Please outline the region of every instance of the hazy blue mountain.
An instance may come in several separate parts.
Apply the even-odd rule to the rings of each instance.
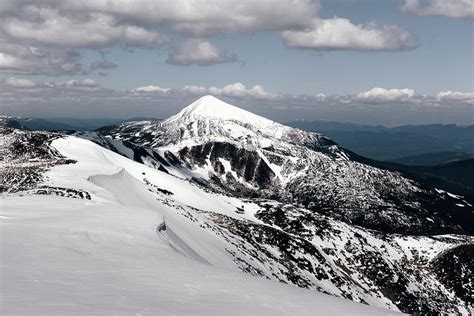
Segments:
[[[67,130],[82,131],[93,130],[105,126],[118,124],[130,121],[144,120],[159,121],[159,119],[153,118],[148,118],[140,117],[127,119],[113,118],[82,119],[80,118],[50,118],[46,119],[34,118],[10,117],[8,124],[12,127],[35,131],[50,131]]]
[[[435,153],[422,154],[411,156],[390,160],[390,162],[407,165],[418,166],[433,166],[458,161],[474,158],[474,154],[470,154],[462,152],[437,152]]]
[[[44,131],[63,130],[76,130],[76,127],[65,123],[59,122],[54,122],[42,119],[32,118],[20,118],[15,117],[13,118],[9,118],[8,123],[9,126],[26,130],[36,131],[40,131],[40,130]]]
[[[358,154],[372,159],[389,161],[406,157],[444,152],[449,152],[469,154],[474,154],[474,125],[466,126],[460,126],[453,124],[409,125],[390,128],[379,126],[370,126],[346,123],[315,121],[311,122],[307,121],[296,121],[288,123],[288,125],[309,131],[318,132],[322,133],[334,140],[342,146],[351,150]]]
[[[343,122],[325,121],[318,120],[312,121],[301,120],[298,120],[288,123],[288,125],[299,128],[304,130],[317,131],[351,131],[383,131],[389,129],[385,127],[380,125],[364,125],[360,124]]]

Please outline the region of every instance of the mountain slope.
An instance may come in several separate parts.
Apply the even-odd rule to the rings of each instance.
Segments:
[[[2,236],[2,290],[0,311],[2,315],[75,314],[138,314],[146,315],[169,314],[229,314],[233,315],[250,314],[259,315],[292,314],[309,315],[317,311],[322,315],[343,315],[349,313],[357,315],[387,315],[395,313],[333,297],[250,276],[205,264],[174,251],[166,237],[156,233],[155,228],[162,220],[155,210],[135,207],[112,200],[102,203],[94,202],[86,204],[81,200],[50,196],[17,197],[2,198],[1,218]]]
[[[1,313],[26,315],[95,313],[106,314],[252,314],[256,315],[293,314],[309,315],[316,311],[323,315],[355,313],[361,315],[396,314],[387,310],[366,306],[345,300],[259,278],[243,275],[235,265],[233,258],[224,248],[225,241],[216,237],[213,231],[199,225],[204,222],[196,211],[177,201],[188,198],[207,207],[220,201],[219,197],[208,195],[190,184],[132,161],[88,141],[73,137],[63,138],[57,134],[1,129],[2,134],[0,174],[3,182],[14,184],[0,196],[1,257]],[[25,151],[15,151],[19,143],[28,148],[33,142],[37,151],[33,152],[34,158]],[[38,176],[29,180],[25,167]],[[179,196],[176,201],[164,198],[170,195]],[[155,184],[141,179],[146,174]],[[233,199],[221,202],[224,206]],[[165,187],[175,192],[168,191],[159,187]],[[67,158],[70,163],[62,164]]]
[[[45,311],[52,306],[59,311],[77,310],[80,303],[92,299],[91,310],[119,311],[124,310],[143,311],[186,312],[218,313],[230,304],[245,313],[335,313],[359,313],[358,307],[335,302],[328,305],[325,295],[320,301],[317,291],[375,306],[419,314],[450,313],[468,314],[473,308],[458,287],[464,287],[469,280],[441,273],[450,264],[443,260],[437,260],[435,273],[432,261],[445,251],[473,243],[471,236],[452,235],[438,236],[405,236],[369,230],[334,219],[294,203],[284,203],[277,198],[261,197],[247,198],[188,179],[200,170],[168,163],[171,156],[161,151],[137,146],[118,139],[111,140],[98,134],[82,133],[81,138],[56,134],[3,129],[2,134],[2,163],[0,167],[1,182],[9,184],[2,196],[2,226],[9,229],[2,241],[10,255],[2,258],[2,274],[11,275],[6,285],[9,295],[5,300],[8,312],[31,312],[27,306],[40,306]],[[237,273],[243,273],[268,280],[260,285]],[[43,259],[65,258],[50,267],[41,264]],[[24,287],[28,289],[26,297],[30,305],[19,302]],[[292,285],[311,290],[300,296]],[[302,135],[302,139],[325,139],[318,135]],[[338,152],[327,151],[327,155],[341,159]],[[112,292],[105,302],[92,298],[101,297]],[[275,287],[275,281],[290,284]],[[113,298],[123,303],[111,306]],[[26,234],[32,238],[23,246]],[[245,169],[254,168],[244,160]],[[318,142],[316,148],[324,148],[323,142]],[[383,313],[380,309],[366,312]],[[38,175],[30,180],[29,173]],[[33,271],[24,276],[21,271]],[[139,298],[144,290],[146,298]]]
[[[394,172],[398,172],[407,178],[454,194],[463,196],[468,203],[473,204],[474,198],[474,181],[472,175],[474,172],[474,159],[468,159],[432,166],[412,166],[389,162],[374,160],[353,154],[354,159],[362,163]],[[469,214],[464,214],[469,216],[465,220],[472,220]],[[452,211],[457,211],[453,209]]]
[[[351,152],[344,149],[328,138],[320,134],[306,132],[279,124],[230,105],[210,96],[200,99],[169,119],[159,123],[145,121],[135,122],[99,129],[100,133],[125,143],[149,150],[147,159],[166,171],[179,177],[190,179],[210,189],[246,198],[251,197],[269,198],[307,208],[313,211],[368,228],[388,232],[415,234],[474,233],[472,225],[452,217],[452,213],[463,214],[462,218],[474,218],[472,206],[462,198],[431,188],[408,179],[399,174],[367,165]]]

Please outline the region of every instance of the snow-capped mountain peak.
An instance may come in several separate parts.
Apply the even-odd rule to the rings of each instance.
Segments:
[[[245,146],[263,147],[282,145],[286,147],[290,144],[295,144],[312,147],[318,147],[336,144],[320,134],[307,132],[281,124],[225,102],[211,95],[206,95],[187,106],[176,114],[161,122],[157,123],[147,121],[123,123],[116,127],[100,129],[105,134],[111,134],[120,133],[122,138],[138,144],[153,148],[174,145],[182,146],[184,141],[190,146],[211,141],[226,142],[235,142]]]
[[[237,121],[241,123],[248,124],[255,126],[266,127],[266,126],[277,125],[283,127],[283,125],[270,120],[245,110],[225,102],[211,95],[207,95],[200,98],[188,106],[182,109],[180,112],[164,121],[163,124],[179,121],[181,122],[201,120],[205,119],[210,120],[233,121]]]

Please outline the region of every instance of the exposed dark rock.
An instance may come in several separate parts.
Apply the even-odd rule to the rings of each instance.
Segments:
[[[474,308],[474,244],[464,244],[448,250],[440,254],[431,262],[431,266],[437,277],[447,288],[451,290],[468,303]]]

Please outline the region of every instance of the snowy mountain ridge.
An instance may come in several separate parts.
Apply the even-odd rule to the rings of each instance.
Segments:
[[[369,230],[367,219],[356,226],[353,219],[341,217],[345,211],[364,212],[372,216],[370,206],[390,203],[379,190],[400,186],[409,193],[410,203],[419,203],[417,193],[428,192],[428,197],[462,205],[458,209],[471,207],[461,198],[442,191],[432,195],[430,190],[397,175],[352,161],[349,154],[344,160],[333,153],[344,149],[330,142],[313,147],[298,143],[299,138],[283,140],[266,136],[274,148],[261,147],[261,134],[249,133],[252,146],[245,144],[246,137],[239,141],[218,129],[211,132],[202,126],[209,118],[196,116],[188,125],[177,119],[167,123],[133,122],[102,130],[106,136],[99,133],[79,133],[75,136],[1,128],[0,171],[2,182],[0,225],[5,229],[1,244],[9,261],[2,259],[3,274],[8,276],[4,287],[8,289],[3,310],[9,313],[32,314],[36,311],[62,313],[100,310],[115,313],[139,312],[144,314],[169,313],[219,314],[233,306],[237,313],[256,314],[387,314],[399,311],[422,314],[445,313],[469,314],[472,310],[472,268],[473,238],[467,234],[446,234],[451,231],[463,230],[441,215],[431,214],[420,223],[424,214],[412,214],[404,209],[396,209],[397,221],[389,217],[392,227],[379,225]],[[292,189],[275,174],[278,170],[306,191],[305,195],[286,196],[285,191]],[[327,212],[312,200],[305,202],[304,197],[312,198],[316,193],[332,207],[345,203],[335,214]],[[414,235],[407,233],[432,222],[433,226]],[[325,296],[320,292],[366,304],[371,307]],[[317,167],[318,187],[308,167]],[[233,122],[228,123],[254,130],[250,123]],[[361,184],[352,191],[343,191],[355,183]],[[305,137],[325,137],[296,131]],[[433,229],[441,230],[444,234],[429,234]],[[403,234],[393,234],[401,228]],[[51,267],[42,261],[53,262]],[[298,165],[303,168],[295,174]],[[353,203],[359,197],[361,204]]]
[[[367,165],[355,154],[342,148],[325,136],[281,125],[221,101],[213,97],[206,96],[193,103],[174,116],[160,123],[135,122],[99,129],[100,133],[109,137],[101,143],[120,142],[130,147],[137,146],[141,148],[134,158],[176,176],[203,184],[206,188],[243,197],[277,198],[280,202],[296,204],[333,217],[370,228],[392,232],[421,233],[452,233],[473,232],[473,227],[465,224],[467,217],[473,219],[468,202],[407,179],[399,174]],[[452,215],[456,213],[468,214],[463,220]],[[438,217],[434,222],[430,216]]]

